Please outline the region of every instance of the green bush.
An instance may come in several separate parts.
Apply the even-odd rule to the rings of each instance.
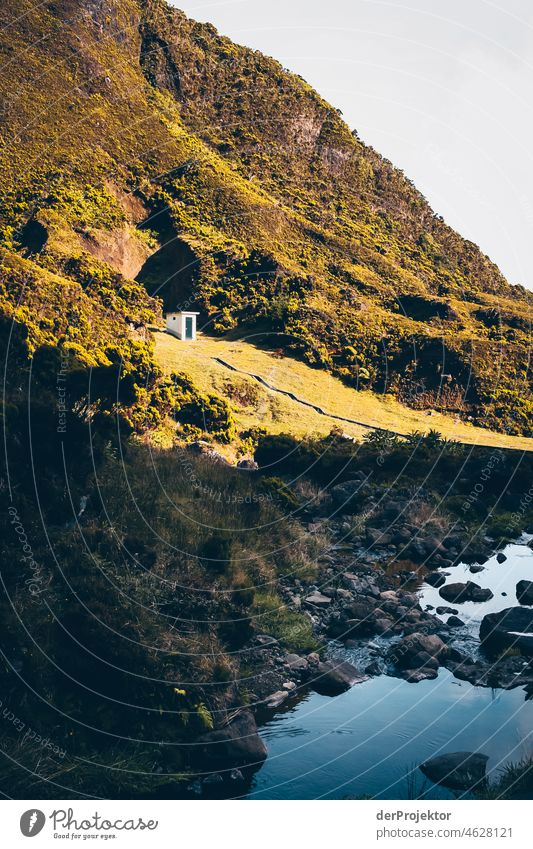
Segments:
[[[203,394],[198,391],[189,377],[183,374],[173,374],[172,379],[174,390],[174,418],[186,433],[206,433],[223,442],[229,443],[234,437],[236,432],[234,419],[230,408],[227,402],[218,396],[210,394]]]

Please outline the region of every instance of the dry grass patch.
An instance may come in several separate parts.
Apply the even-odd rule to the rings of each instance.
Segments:
[[[328,434],[333,427],[341,427],[345,433],[359,439],[373,426],[390,430],[406,435],[416,430],[423,434],[435,429],[447,438],[474,445],[483,445],[532,450],[533,440],[523,437],[513,437],[483,429],[434,411],[413,410],[401,404],[390,395],[380,396],[368,391],[355,391],[327,372],[312,368],[304,363],[258,348],[249,341],[214,338],[200,334],[196,343],[180,342],[164,332],[155,332],[156,358],[167,372],[182,371],[188,373],[201,390],[219,393],[228,399],[233,409],[239,431],[260,427],[273,434],[288,432],[297,437]],[[233,373],[217,362],[216,357],[241,370],[259,376],[275,387],[295,394],[301,399],[320,407],[329,413],[363,422],[363,426],[351,424],[318,413],[284,396],[269,390],[250,377]]]

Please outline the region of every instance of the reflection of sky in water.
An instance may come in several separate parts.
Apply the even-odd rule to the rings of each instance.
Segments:
[[[446,579],[446,583],[463,583],[469,580],[484,588],[490,588],[494,594],[493,598],[486,602],[478,603],[468,602],[460,604],[445,601],[439,594],[439,590],[424,584],[421,594],[421,607],[430,604],[434,607],[446,606],[459,610],[458,615],[469,627],[473,632],[478,633],[480,623],[484,615],[518,605],[516,594],[516,584],[522,580],[533,580],[533,551],[528,546],[512,544],[503,549],[507,559],[502,565],[493,557],[485,565],[484,571],[474,574],[470,572],[470,567],[464,564],[445,570],[451,574]],[[443,616],[444,621],[449,617]],[[507,595],[503,596],[504,591]]]
[[[385,676],[374,678],[333,699],[313,694],[291,709],[274,717],[261,731],[269,749],[269,757],[255,777],[250,794],[252,798],[336,798],[365,795],[394,799],[409,798],[409,785],[415,780],[417,791],[427,793],[428,798],[450,798],[451,792],[427,782],[416,767],[429,758],[446,752],[479,751],[489,756],[488,771],[497,771],[505,762],[519,760],[533,751],[533,701],[525,701],[524,690],[495,691],[456,680],[447,670],[441,669],[438,679],[414,684]],[[449,606],[457,609],[461,618],[477,633],[480,621],[486,613],[516,605],[516,583],[523,579],[533,580],[533,552],[525,545],[510,545],[505,550],[508,559],[501,565],[492,557],[483,572],[474,575],[463,565],[451,569],[447,583],[471,580],[483,587],[490,586],[496,597],[483,604],[449,604],[440,597],[437,590],[424,584],[422,590],[422,605]]]
[[[438,679],[414,684],[384,676],[370,680],[333,699],[314,694],[286,713],[277,715],[261,732],[269,749],[269,757],[255,777],[250,795],[254,798],[341,798],[346,795],[373,795],[383,798],[408,798],[408,772],[426,759],[445,752],[462,751],[480,751],[490,756],[488,770],[495,770],[508,760],[518,760],[530,752],[533,723],[533,701],[525,702],[523,690],[499,691],[474,687],[466,682],[456,681],[448,671],[442,669]],[[450,797],[447,790],[432,785],[427,787],[429,798]],[[414,773],[421,790],[424,778],[417,769]]]

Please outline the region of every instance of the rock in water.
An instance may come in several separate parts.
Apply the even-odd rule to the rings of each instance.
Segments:
[[[311,688],[323,695],[334,696],[346,691],[356,684],[367,680],[367,676],[361,673],[358,669],[348,662],[327,661],[319,664],[315,675],[310,682]]]
[[[486,777],[486,765],[489,757],[479,753],[463,752],[457,752],[438,756],[427,761],[419,766],[423,774],[432,781],[452,789],[464,791],[469,790],[484,782]]]
[[[460,603],[468,601],[477,602],[483,602],[493,598],[493,594],[491,590],[487,588],[482,588],[473,582],[469,581],[465,583],[455,583],[446,585],[439,590],[440,596],[449,602]]]
[[[267,756],[267,748],[258,733],[256,724],[253,714],[249,711],[243,711],[226,726],[203,735],[198,740],[198,751],[197,756],[209,767],[215,767],[219,769],[253,765],[262,763]]]
[[[268,709],[275,710],[282,706],[289,697],[289,692],[286,690],[277,691],[266,698],[265,702]]]
[[[517,584],[516,591],[517,598],[520,604],[525,605],[533,605],[533,581],[523,580]]]
[[[453,615],[448,618],[448,619],[446,624],[450,627],[461,627],[465,625],[465,622],[458,617],[454,615]]]
[[[411,683],[417,683],[426,679],[432,679],[437,677],[441,658],[447,654],[449,647],[436,635],[430,635],[416,632],[403,638],[399,644],[393,647],[389,657],[402,672],[402,676]]]
[[[417,657],[420,653],[424,653],[433,658],[437,658],[447,653],[447,647],[443,640],[436,635],[428,635],[416,632],[408,636],[404,637],[398,645],[393,647],[391,653],[391,657],[397,657],[397,665],[409,668],[416,668],[411,666],[413,658]]]
[[[427,583],[436,588],[437,588],[445,584],[445,577],[441,573],[437,572],[431,572],[426,575],[425,579],[426,583]]]
[[[533,610],[526,607],[514,607],[505,609],[496,613],[488,614],[482,620],[480,630],[480,637],[481,641],[489,651],[497,652],[507,648],[517,648],[525,654],[533,656]]]

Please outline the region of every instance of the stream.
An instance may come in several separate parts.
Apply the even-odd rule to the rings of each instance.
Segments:
[[[333,699],[312,693],[272,717],[260,729],[269,751],[269,757],[253,778],[244,798],[254,799],[339,799],[365,796],[384,799],[453,798],[453,792],[427,781],[417,767],[423,761],[440,754],[461,751],[478,751],[489,756],[487,774],[494,777],[506,763],[519,760],[532,752],[533,746],[533,700],[526,701],[524,689],[492,690],[457,680],[447,669],[441,669],[438,678],[414,684],[384,675],[372,678]],[[494,598],[484,603],[446,604],[433,587],[423,583],[418,589],[422,605],[454,607],[465,624],[455,632],[456,639],[451,644],[468,646],[471,654],[478,651],[477,638],[482,617],[487,613],[517,605],[515,585],[521,579],[533,580],[533,552],[526,544],[510,544],[503,550],[507,558],[501,565],[494,556],[478,574],[471,574],[469,566],[461,564],[450,570],[446,582],[471,581],[493,590]],[[361,652],[334,644],[334,655],[358,664],[365,660]]]

